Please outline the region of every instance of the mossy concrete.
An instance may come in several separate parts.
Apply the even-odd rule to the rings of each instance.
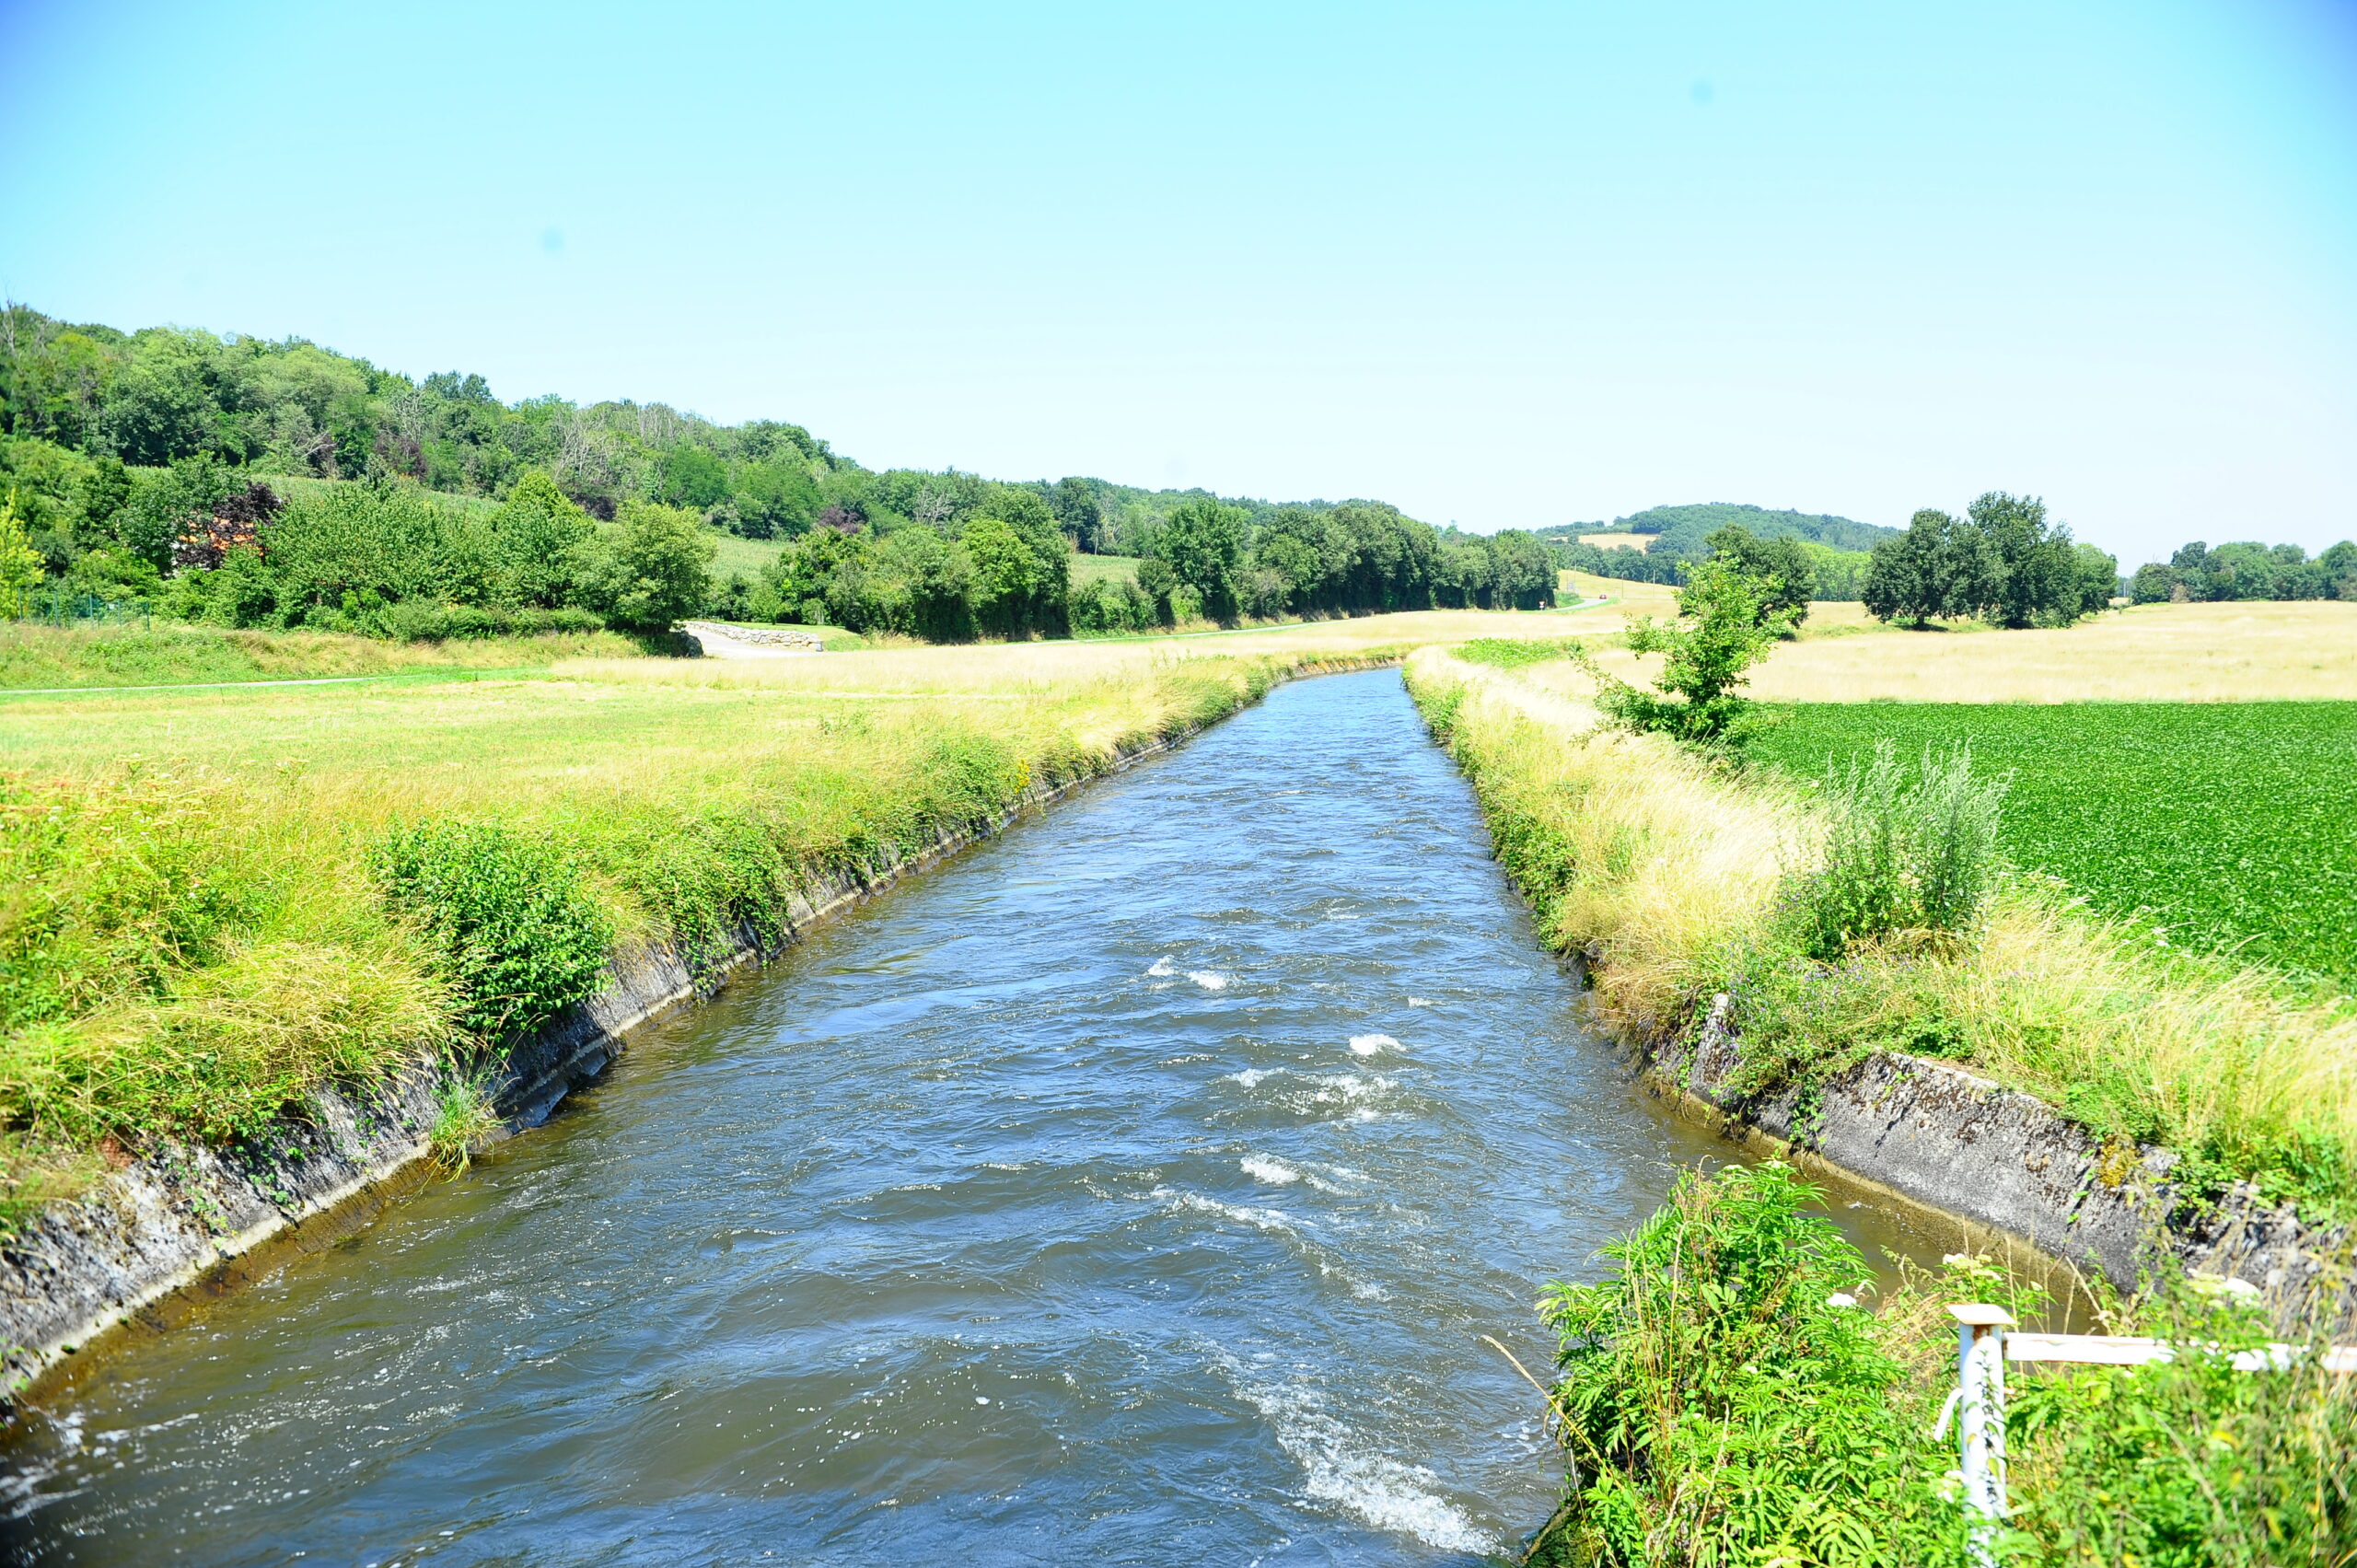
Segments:
[[[2002,1086],[1949,1063],[1879,1051],[1807,1088],[1790,1083],[1766,1094],[1744,1092],[1740,1040],[1728,1027],[1729,998],[1723,993],[1687,1037],[1643,1063],[1645,1083],[1736,1135],[1763,1135],[1772,1147],[1933,1210],[2008,1236],[2125,1292],[2139,1289],[2165,1264],[2244,1281],[2264,1292],[2285,1319],[2300,1318],[2316,1304],[2345,1322],[2353,1309],[2347,1228],[2305,1225],[2293,1209],[2265,1205],[2247,1183],[2213,1203],[2196,1202],[2171,1177],[2178,1157],[2165,1147],[2107,1143],[2033,1096]]]

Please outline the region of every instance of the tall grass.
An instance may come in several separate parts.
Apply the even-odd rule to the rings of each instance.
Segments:
[[[1033,789],[1090,776],[1128,749],[1224,717],[1304,659],[1070,656],[1009,649],[867,654],[711,670],[646,659],[598,665],[552,679],[21,700],[14,761],[41,760],[44,772],[0,774],[0,1154],[8,1167],[0,1223],[90,1176],[95,1154],[175,1137],[223,1142],[253,1136],[324,1083],[366,1084],[436,1051],[470,1070],[505,1040],[593,993],[618,942],[659,942],[707,976],[745,941],[783,941],[796,900],[826,880],[865,877],[954,832],[985,827]]]
[[[1560,1374],[1549,1405],[1567,1460],[1564,1505],[1532,1542],[1529,1562],[1642,1568],[1825,1565],[1923,1568],[1974,1561],[1955,1472],[1955,1440],[1935,1435],[1935,1418],[1956,1376],[1953,1302],[1991,1301],[2034,1320],[2043,1296],[1981,1257],[1951,1256],[1938,1272],[1909,1268],[1888,1297],[1877,1301],[1864,1260],[1827,1221],[1803,1212],[1817,1193],[1772,1163],[1683,1176],[1663,1209],[1602,1251],[1613,1269],[1596,1283],[1554,1286],[1540,1307],[1560,1336]],[[2161,1336],[2181,1348],[2173,1363],[2134,1369],[2013,1365],[2007,1372],[2011,1516],[1988,1545],[1997,1562],[2181,1568],[2215,1564],[2347,1563],[2357,1545],[2357,1380],[2324,1370],[2320,1324],[2288,1367],[2237,1371],[2230,1356],[2270,1339],[2268,1319],[2190,1290],[2172,1289],[2138,1303],[2107,1302],[2109,1330]]]
[[[1827,864],[1827,819],[1771,777],[1733,781],[1643,738],[1599,733],[1594,710],[1561,690],[1424,651],[1409,661],[1410,686],[1480,791],[1502,860],[1529,894],[1552,942],[1587,956],[1599,1011],[1632,1044],[1666,1045],[1718,992],[1731,993],[1753,1087],[1829,1074],[1877,1049],[1947,1057],[2048,1100],[2106,1138],[2165,1144],[2182,1156],[2175,1175],[2199,1196],[2243,1177],[2320,1219],[2357,1213],[2357,1004],[2294,990],[2270,975],[2156,947],[2140,928],[2091,916],[2047,877],[2011,873],[1989,889],[1970,939],[1927,946],[1896,926],[1930,921],[1925,898],[1952,905],[1973,895],[1993,799],[1960,768],[1908,787],[1894,761],[1881,781],[1861,777],[1851,837],[1914,834],[1913,848],[1836,850],[1879,865],[1891,916],[1845,934],[1831,962],[1789,913]]]

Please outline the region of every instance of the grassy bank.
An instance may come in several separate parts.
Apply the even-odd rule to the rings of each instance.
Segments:
[[[597,660],[558,678],[19,699],[11,706],[0,878],[13,895],[0,919],[0,1088],[12,1213],[87,1179],[112,1153],[168,1134],[218,1142],[253,1136],[315,1084],[368,1078],[435,1046],[462,1062],[595,989],[614,945],[639,939],[673,945],[694,968],[717,963],[740,930],[776,940],[791,898],[820,877],[877,862],[1003,811],[1029,787],[1088,775],[1125,748],[1208,724],[1258,696],[1288,665],[1238,657],[1044,672],[1016,660],[992,673],[884,655],[885,668],[843,672],[833,658],[702,668],[681,661]]]
[[[1610,732],[1544,650],[1480,648],[1475,663],[1427,649],[1409,660],[1411,691],[1478,789],[1501,861],[1525,890],[1550,941],[1588,958],[1598,1012],[1633,1046],[1659,1048],[1692,1027],[1714,993],[1730,993],[1753,1087],[1821,1079],[1877,1048],[1948,1058],[2053,1103],[2113,1141],[2162,1142],[2188,1155],[2178,1172],[2212,1191],[2245,1175],[2317,1217],[2348,1218],[2357,1177],[2357,1007],[2256,971],[2153,944],[2149,928],[2105,920],[2038,874],[2001,877],[1967,932],[1900,930],[1820,958],[1803,916],[1829,873],[1830,820],[1810,792],[1772,769],[1737,776],[1655,738]],[[1933,1433],[1956,1372],[1951,1303],[1992,1300],[2034,1321],[2043,1299],[1989,1259],[1960,1256],[1877,1298],[1867,1262],[1805,1207],[1811,1193],[1781,1166],[1689,1176],[1668,1206],[1606,1251],[1606,1279],[1554,1288],[1542,1308],[1559,1336],[1560,1364],[1548,1402],[1567,1461],[1564,1503],[1530,1553],[1541,1564],[1936,1564],[1975,1561],[1953,1473],[1955,1437]],[[2009,1368],[2013,1516],[1983,1545],[1996,1562],[2049,1564],[2340,1563],[2357,1547],[2357,1386],[2306,1361],[2282,1371],[2234,1371],[2225,1355],[2279,1334],[2266,1315],[2165,1279],[2131,1300],[2096,1287],[2101,1331],[2160,1336],[2193,1348],[2164,1368]],[[2332,1325],[2313,1323],[2300,1335],[2316,1351]]]
[[[642,652],[633,639],[606,632],[405,642],[325,633],[250,631],[157,621],[145,624],[61,628],[26,622],[0,622],[0,691],[179,684],[384,675],[417,671],[512,668],[546,665],[557,659],[582,656],[632,657]]]
[[[1793,881],[1816,865],[1823,823],[1796,788],[1772,778],[1735,781],[1656,738],[1600,732],[1596,711],[1550,672],[1547,682],[1424,650],[1409,663],[1411,690],[1480,793],[1502,861],[1528,894],[1552,943],[1589,956],[1599,1012],[1632,1044],[1659,1047],[1688,1028],[1713,993],[1730,993],[1754,1087],[1820,1078],[1880,1049],[1950,1059],[2045,1099],[2109,1140],[2165,1144],[2187,1158],[2180,1171],[2203,1191],[2246,1176],[2319,1218],[2350,1214],[2357,1182],[2357,1013],[2345,997],[2310,994],[2266,973],[2154,944],[2149,928],[2094,917],[2050,878],[2014,875],[2001,883],[1968,942],[1861,942],[1829,963],[1809,957],[1790,916]]]
[[[2099,913],[2146,922],[2165,941],[2319,976],[2345,988],[2357,986],[2357,702],[1825,704],[1788,705],[1751,749],[1753,756],[1805,781],[1869,754],[1885,738],[1909,758],[1930,747],[1970,746],[1978,768],[2013,778],[2003,819],[2003,843],[2016,864],[2061,877]]]
[[[17,694],[0,739],[0,1147],[6,1158],[6,1216],[86,1184],[107,1164],[165,1135],[220,1142],[255,1137],[318,1084],[366,1080],[436,1049],[460,1070],[599,985],[608,956],[632,942],[668,944],[695,970],[719,963],[743,933],[773,941],[796,894],[996,816],[1029,791],[1100,772],[1125,749],[1217,721],[1291,671],[1488,626],[1511,636],[1538,618],[1478,613],[1382,618],[1180,647],[1060,643],[876,651],[780,660],[661,659],[597,642],[545,668],[480,671],[470,680]],[[357,641],[258,638],[272,657],[296,644]]]
[[[2264,1317],[2197,1294],[2165,1294],[2110,1312],[2106,1331],[2151,1334],[2186,1348],[2174,1363],[2133,1368],[2015,1365],[2006,1369],[2010,1517],[1976,1545],[1960,1503],[1954,1433],[1937,1430],[1956,1376],[1954,1302],[1993,1302],[2031,1321],[2045,1304],[1984,1258],[1952,1256],[1938,1272],[1911,1270],[1887,1296],[1876,1297],[1867,1263],[1829,1222],[1803,1212],[1813,1191],[1772,1163],[1685,1177],[1664,1209],[1604,1251],[1611,1271],[1596,1283],[1554,1286],[1541,1308],[1560,1338],[1559,1375],[1548,1401],[1567,1463],[1564,1504],[1535,1539],[1527,1561],[1550,1567],[1924,1568],[1974,1562],[2146,1568],[2346,1562],[2357,1546],[2357,1380],[2324,1371],[2311,1333],[2305,1358],[2280,1370],[2238,1371],[2229,1359],[2274,1337]]]

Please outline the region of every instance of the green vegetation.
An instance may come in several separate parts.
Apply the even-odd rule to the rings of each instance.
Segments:
[[[449,681],[14,697],[0,760],[0,1222],[87,1179],[103,1148],[143,1150],[165,1136],[226,1144],[257,1137],[320,1084],[365,1084],[438,1051],[454,1079],[472,1079],[507,1040],[595,990],[617,942],[659,941],[707,976],[742,937],[781,942],[795,901],[824,879],[852,875],[1000,816],[1031,786],[1090,775],[1125,747],[1193,728],[1233,711],[1300,660],[1194,658],[1174,666],[1145,651],[1071,649],[1055,668],[1015,649],[987,667],[898,654],[715,668],[661,659],[586,660],[549,674]]]
[[[1676,585],[1689,563],[1709,558],[1717,550],[1715,536],[1734,528],[1759,541],[1790,540],[1810,564],[1806,579],[1789,578],[1805,598],[1831,600],[1859,598],[1867,552],[1896,530],[1833,516],[1768,510],[1752,505],[1715,503],[1653,508],[1609,524],[1561,524],[1536,530],[1564,568],[1626,580]],[[1650,536],[1644,552],[1582,543],[1582,536],[1618,534]]]
[[[1753,755],[1805,780],[1851,764],[1888,742],[1908,753],[1968,745],[1981,773],[2013,779],[2002,831],[2003,847],[2020,865],[2060,877],[2098,912],[2137,922],[2151,941],[2226,954],[2357,987],[2357,703],[2236,703],[1813,704],[1779,708],[1780,723],[1752,743]]]
[[[1127,487],[1091,478],[1004,483],[954,470],[866,470],[798,426],[762,421],[726,427],[656,404],[497,401],[480,376],[439,373],[416,380],[295,338],[277,343],[168,327],[124,333],[11,306],[0,313],[0,502],[23,520],[19,543],[0,521],[0,604],[63,621],[134,614],[245,628],[331,630],[392,638],[450,638],[614,627],[655,633],[682,616],[826,622],[937,641],[1144,633],[1185,622],[1434,608],[1541,608],[1553,603],[1555,575],[1545,548],[1527,533],[1478,537],[1431,528],[1376,501],[1285,504]],[[1074,571],[1072,558],[1101,551],[1140,563],[1130,572]]]
[[[1843,823],[1806,802],[1779,771],[1735,773],[1643,735],[1595,734],[1603,714],[1547,684],[1548,668],[1479,673],[1426,651],[1410,660],[1411,689],[1480,792],[1499,858],[1524,889],[1552,942],[1586,955],[1598,1016],[1640,1051],[1666,1051],[1724,993],[1743,1050],[1746,1089],[1808,1088],[1879,1050],[1949,1059],[2047,1101],[2106,1141],[2171,1147],[2187,1202],[2208,1202],[2238,1179],[2324,1221],[2357,1213],[2357,1086],[2345,1069],[2357,1046],[2357,1015],[2342,994],[2157,942],[2145,923],[2105,918],[2035,871],[1998,877],[1971,921],[1962,915],[1988,872],[1985,789],[1958,769],[1947,779],[1862,781]],[[1900,756],[1968,738],[1981,779],[2002,778],[2004,760],[1981,736],[1899,736]]]
[[[1709,749],[1739,749],[1756,726],[1753,703],[1736,690],[1779,640],[1791,632],[1797,611],[1776,602],[1784,590],[1782,579],[1746,572],[1731,559],[1713,558],[1696,564],[1678,595],[1679,618],[1666,623],[1641,618],[1627,632],[1627,646],[1638,655],[1661,654],[1666,659],[1652,693],[1630,685],[1582,656],[1583,667],[1596,683],[1598,706],[1609,719],[1635,732],[1660,732],[1689,746]]]
[[[2357,600],[2357,541],[2341,540],[2311,560],[2301,546],[2287,543],[2270,547],[2258,541],[2229,542],[2212,549],[2199,540],[2180,547],[2166,563],[2150,563],[2139,567],[2128,585],[2128,595],[2135,603],[2325,599]]]
[[[455,642],[399,643],[344,634],[301,632],[238,631],[205,625],[91,623],[63,628],[19,621],[0,626],[0,691],[437,674],[544,666],[557,659],[580,656],[629,657],[643,652],[640,644],[613,632],[470,638]]]
[[[1885,621],[1904,621],[1920,627],[1933,620],[1980,616],[2008,628],[2069,624],[2106,608],[2119,587],[2117,560],[2089,544],[2073,544],[2067,527],[2048,524],[2043,501],[1992,491],[1974,500],[1964,520],[1933,509],[1917,512],[1905,533],[1875,544],[1862,596],[1868,611]]]
[[[1597,1284],[1557,1285],[1541,1307],[1561,1336],[1561,1376],[1549,1401],[1568,1461],[1564,1506],[1532,1543],[1531,1563],[1648,1568],[1691,1564],[1933,1565],[1972,1562],[1951,1445],[1933,1433],[1955,1379],[1956,1337],[1945,1304],[1990,1300],[2028,1318],[2041,1307],[2040,1295],[1978,1258],[1952,1257],[1941,1274],[1910,1270],[1900,1288],[1876,1305],[1866,1262],[1827,1221],[1801,1212],[1818,1194],[1772,1163],[1683,1177],[1667,1205],[1605,1252],[1615,1272]],[[2016,1365],[2007,1370],[2011,1519],[1988,1543],[1995,1562],[2027,1564],[2257,1565],[2343,1562],[2357,1544],[2357,1477],[2345,1461],[2357,1439],[2357,1383],[2322,1371],[2318,1331],[2304,1363],[2284,1370],[2236,1372],[2228,1357],[2272,1337],[2265,1318],[2173,1287],[2142,1302],[2108,1304],[2107,1331],[2154,1334],[2188,1347],[2174,1363],[2134,1369]]]
[[[1817,962],[1837,963],[1862,942],[1949,942],[1969,939],[1999,876],[1998,834],[2007,782],[1975,778],[1968,747],[1942,757],[1926,748],[1919,771],[1902,767],[1890,742],[1884,741],[1863,764],[1856,760],[1827,779],[1824,799],[1826,828],[1820,865],[1790,879],[1784,899],[1798,924],[1802,951]]]

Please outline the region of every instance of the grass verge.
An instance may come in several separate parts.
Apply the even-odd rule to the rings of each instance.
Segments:
[[[642,652],[633,640],[611,632],[475,638],[435,642],[401,642],[323,633],[243,631],[179,623],[61,628],[25,622],[0,622],[0,690],[99,688],[383,675],[414,671],[512,668],[546,665],[561,658],[590,656],[632,657]]]
[[[660,942],[708,974],[745,939],[777,943],[798,895],[991,822],[1034,789],[1089,777],[1127,749],[1215,722],[1321,656],[1173,658],[1078,653],[894,654],[756,662],[587,659],[553,677],[17,699],[0,797],[0,1153],[7,1166],[0,1224],[87,1181],[106,1158],[168,1136],[226,1144],[256,1137],[322,1084],[365,1084],[436,1050],[457,1079],[470,1079],[503,1043],[597,990],[618,944]]]
[[[1794,891],[1820,862],[1824,823],[1794,786],[1773,777],[1736,781],[1655,738],[1602,731],[1596,710],[1568,693],[1424,649],[1408,663],[1410,689],[1480,795],[1501,861],[1527,892],[1551,943],[1587,955],[1599,1012],[1631,1044],[1659,1048],[1685,1030],[1714,993],[1730,993],[1753,1087],[1819,1080],[1881,1049],[1954,1060],[2049,1102],[2109,1141],[2162,1144],[2180,1153],[2179,1177],[2200,1196],[2247,1177],[2268,1199],[2295,1201],[2311,1218],[2349,1218],[2357,1197],[2357,1003],[2297,988],[2275,975],[2154,944],[2148,928],[2096,916],[2050,876],[2006,876],[1965,939],[1925,943],[1902,933],[1851,945],[1835,962],[1811,958],[1793,915]]]

